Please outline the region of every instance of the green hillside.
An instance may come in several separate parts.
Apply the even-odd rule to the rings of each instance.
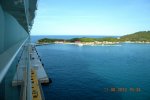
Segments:
[[[48,38],[44,38],[39,40],[38,39],[38,43],[52,43],[56,41],[66,41],[63,39],[52,39]]]
[[[120,38],[121,41],[134,41],[132,42],[137,41],[139,41],[150,42],[150,31],[140,31],[142,32],[137,32],[133,34],[126,35],[121,37]]]
[[[76,41],[85,42],[92,42],[97,41],[101,42],[105,41],[112,42],[122,42],[129,41],[136,42],[134,41],[144,42],[142,41],[146,42],[150,42],[150,31],[140,31],[142,32],[138,32],[131,34],[122,36],[119,38],[111,37],[97,38],[88,38],[84,37],[80,38],[75,38],[64,40],[66,39],[53,39],[45,38],[38,40],[38,43],[53,43],[57,41],[70,42],[78,42]]]

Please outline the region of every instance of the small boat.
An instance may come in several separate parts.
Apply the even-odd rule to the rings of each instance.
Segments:
[[[83,46],[84,45],[80,43],[76,44],[79,46]]]

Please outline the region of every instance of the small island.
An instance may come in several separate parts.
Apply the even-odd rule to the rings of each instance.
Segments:
[[[96,38],[90,38],[84,37],[80,38],[64,39],[55,39],[45,38],[38,40],[37,45],[42,45],[55,43],[58,44],[74,44],[79,46],[88,45],[94,46],[95,45],[115,45],[121,43],[150,43],[150,31],[139,31],[141,32],[137,32],[132,34],[125,35],[120,37],[112,37]]]

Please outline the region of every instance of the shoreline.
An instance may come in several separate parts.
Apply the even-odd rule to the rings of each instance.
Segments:
[[[101,42],[96,42],[98,43],[94,42],[78,42],[80,43],[73,42],[75,43],[69,42],[59,42],[45,43],[38,43],[38,42],[34,44],[37,46],[47,45],[54,44],[70,44],[80,46],[121,46],[122,43],[129,44],[150,44],[150,42],[144,42],[138,41],[134,42],[130,41],[120,42],[112,42],[105,41]]]
[[[150,44],[150,31],[141,31],[131,34],[129,34],[118,37],[99,37],[95,38],[91,37],[85,37],[77,38],[79,37],[68,39],[63,39],[59,38],[61,39],[55,38],[44,38],[37,41],[37,44],[40,45],[54,44],[74,44],[80,46],[91,45],[89,46],[102,45],[115,45],[123,43],[129,43],[144,44]]]

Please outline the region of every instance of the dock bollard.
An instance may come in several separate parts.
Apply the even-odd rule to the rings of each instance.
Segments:
[[[44,64],[42,63],[43,68],[44,66]]]
[[[18,59],[18,64],[20,61],[20,59]]]

